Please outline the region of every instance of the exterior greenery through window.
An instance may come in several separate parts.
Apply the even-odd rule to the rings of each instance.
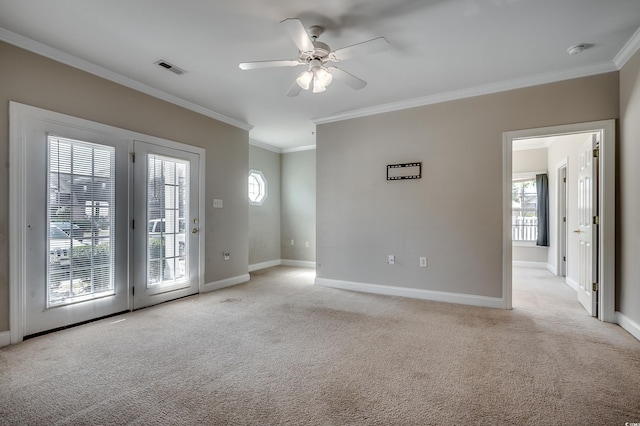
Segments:
[[[250,170],[248,177],[248,196],[250,204],[257,205],[261,205],[265,201],[267,194],[267,182],[264,176],[261,171],[255,170]]]
[[[512,185],[512,241],[536,241],[538,233],[537,202],[537,196],[536,181],[533,177],[532,179],[525,179],[513,180]]]

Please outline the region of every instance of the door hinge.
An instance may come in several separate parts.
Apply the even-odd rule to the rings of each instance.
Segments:
[[[566,256],[563,256],[563,261],[566,261]]]
[[[567,223],[566,222],[566,217],[563,217],[563,222]]]
[[[563,180],[564,183],[566,183],[566,177],[564,177]]]
[[[135,296],[135,288],[136,287],[132,286],[132,295]]]
[[[599,216],[594,216],[593,219],[593,224],[595,225],[599,225]]]
[[[135,163],[135,161],[136,153],[134,152],[129,153],[131,154],[132,162]]]
[[[135,220],[132,220],[132,229],[135,229]]]
[[[593,156],[594,158],[598,158],[599,156],[599,148],[595,148],[594,150],[593,148]]]
[[[592,291],[593,290],[595,292],[599,290],[599,284],[597,283],[593,283]]]

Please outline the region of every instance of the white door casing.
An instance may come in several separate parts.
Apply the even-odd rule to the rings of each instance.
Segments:
[[[567,265],[567,193],[566,189],[567,165],[567,158],[557,167],[557,212],[557,246],[556,275],[566,277]]]
[[[511,224],[512,145],[514,140],[593,132],[601,134],[598,163],[598,181],[597,189],[599,196],[598,214],[599,218],[598,235],[599,255],[597,268],[599,293],[598,308],[598,318],[602,321],[616,323],[615,302],[615,204],[615,145],[616,137],[615,133],[616,123],[614,119],[598,121],[504,132],[503,139],[503,265],[502,273],[503,308],[512,309],[512,253]]]

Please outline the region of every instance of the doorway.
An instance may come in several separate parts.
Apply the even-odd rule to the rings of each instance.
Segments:
[[[10,222],[12,244],[15,248],[10,257],[11,273],[11,343],[17,343],[27,336],[162,302],[198,292],[203,282],[203,260],[200,230],[203,226],[202,211],[204,150],[197,148],[12,102],[10,108],[11,149]]]
[[[615,262],[614,252],[615,240],[615,120],[595,122],[509,132],[503,133],[503,225],[503,291],[505,308],[512,308],[512,266],[513,262],[512,243],[512,163],[514,140],[530,140],[543,137],[551,138],[592,132],[601,136],[598,154],[597,171],[599,179],[595,187],[600,202],[593,214],[593,220],[598,220],[598,225],[593,228],[596,244],[600,254],[594,263],[593,274],[594,291],[593,296],[597,298],[599,305],[595,314],[602,321],[615,322],[614,300],[615,294],[614,272]],[[551,242],[558,250],[550,259],[559,259],[562,248],[558,236],[562,231],[562,226],[557,222],[551,222],[551,226],[557,230]],[[554,174],[566,171],[566,164],[549,164],[549,171]],[[562,263],[556,263],[550,270],[555,274],[566,272],[562,270]],[[562,195],[557,191],[556,203]],[[560,211],[557,206],[555,211]],[[569,164],[569,170],[573,167]]]

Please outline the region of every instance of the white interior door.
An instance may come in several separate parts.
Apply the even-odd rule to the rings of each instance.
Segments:
[[[28,127],[25,142],[29,153],[26,159],[25,188],[25,228],[24,233],[25,255],[25,319],[23,335],[30,335],[124,311],[129,308],[127,268],[127,256],[128,145],[127,141],[85,129],[62,126],[49,122],[40,122]]]
[[[199,245],[200,232],[199,209],[199,154],[142,142],[134,141],[135,156],[134,171],[134,224],[133,259],[134,281],[134,309],[197,293],[199,289]]]
[[[597,289],[598,275],[598,228],[597,224],[598,208],[598,158],[595,153],[598,148],[598,140],[595,133],[592,139],[582,145],[579,152],[580,166],[578,186],[579,229],[573,232],[579,234],[579,279],[578,300],[592,316],[597,316],[598,293]]]

